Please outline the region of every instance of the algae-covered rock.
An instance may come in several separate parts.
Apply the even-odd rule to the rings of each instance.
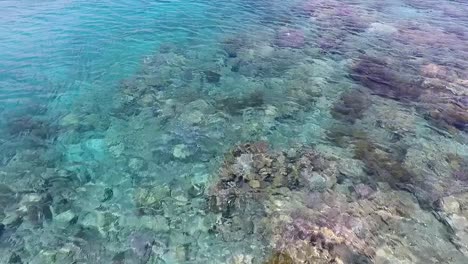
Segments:
[[[70,210],[68,210],[59,214],[54,217],[54,220],[61,224],[69,224],[74,218],[75,220],[76,215]]]
[[[5,184],[0,184],[0,211],[2,214],[4,210],[9,206],[17,202],[16,192],[9,186]]]
[[[270,151],[264,142],[257,143],[247,144],[238,146],[227,155],[224,163],[220,171],[220,179],[217,185],[211,190],[212,194],[211,205],[222,211],[234,206],[239,198],[245,196],[247,197],[254,193],[258,193],[261,195],[268,195],[276,192],[283,187],[291,190],[300,189],[306,187],[313,191],[322,191],[333,186],[336,182],[336,174],[338,173],[335,162],[322,157],[319,153],[307,148],[299,148],[292,157],[285,152],[278,152]]]
[[[189,149],[187,145],[183,144],[178,144],[173,148],[173,152],[172,153],[175,158],[180,159],[184,159],[192,155],[192,154]]]
[[[99,232],[99,234],[104,236],[109,234],[109,232],[113,232],[117,230],[120,224],[121,220],[119,215],[113,213],[96,210],[95,211],[91,211],[84,213],[83,217],[79,218],[78,223],[83,227],[87,228],[91,230],[95,230]]]
[[[53,220],[53,214],[51,208],[51,196],[47,195],[35,193],[31,193],[23,196],[21,200],[18,204],[18,207],[15,215],[27,220],[34,225],[42,225],[44,222]]]
[[[327,186],[327,180],[323,177],[318,174],[313,174],[312,176],[307,178],[308,185],[312,192],[313,191],[318,191],[320,192],[326,190]]]
[[[168,220],[164,217],[159,215],[151,216],[145,215],[140,217],[139,221],[139,225],[142,227],[148,228],[150,230],[157,232],[168,232],[169,230],[169,224]]]
[[[175,187],[171,188],[170,195],[171,197],[176,203],[183,204],[187,203],[189,200],[188,193],[186,189],[181,186],[173,186]]]
[[[290,256],[286,253],[279,252],[275,252],[265,263],[266,264],[295,264],[295,263],[291,256]]]
[[[199,110],[189,110],[187,111],[182,113],[179,118],[182,123],[189,125],[196,125],[202,122],[204,117],[204,113]]]
[[[80,118],[77,114],[71,113],[66,115],[60,120],[60,125],[63,126],[75,126],[79,125],[80,121]]]
[[[125,149],[125,145],[123,143],[119,143],[114,145],[109,146],[109,152],[114,156],[118,158],[119,157],[123,154]]]
[[[228,263],[231,264],[252,264],[253,262],[253,256],[244,254],[237,254],[230,258]]]
[[[190,198],[194,198],[199,197],[203,195],[205,190],[205,184],[201,183],[191,183],[191,184],[188,190],[188,194]]]
[[[137,157],[134,157],[129,159],[129,163],[128,164],[129,168],[137,172],[146,169],[147,165],[146,161],[141,158]]]
[[[218,73],[214,71],[208,70],[207,70],[203,72],[205,76],[206,81],[209,83],[219,83],[219,82],[221,78],[221,74]]]
[[[130,247],[133,252],[134,253],[140,258],[142,258],[142,261],[147,261],[148,256],[152,255],[151,254],[152,249],[155,244],[155,238],[151,233],[147,232],[136,231],[132,233],[131,233],[128,238]]]
[[[154,214],[162,209],[162,204],[170,195],[170,190],[168,186],[160,185],[162,186],[141,187],[136,190],[134,196],[134,200],[137,207],[140,212],[147,214]]]
[[[468,225],[468,218],[462,215],[455,214],[451,214],[447,219],[448,224],[449,224],[453,231],[454,232],[452,236],[453,242],[460,248],[458,249],[466,255],[464,256],[468,256],[468,231],[467,233]]]
[[[52,264],[71,263],[75,262],[75,258],[76,254],[75,250],[77,250],[76,247],[69,245],[65,245],[65,246],[56,250],[41,250],[37,256],[31,263],[34,264]]]
[[[448,197],[444,197],[440,200],[440,204],[441,210],[448,214],[458,214],[460,211],[460,205],[455,197],[451,196],[446,196]]]
[[[345,121],[350,123],[354,123],[358,119],[362,118],[365,111],[369,108],[371,103],[370,100],[366,94],[360,91],[351,90],[342,94],[340,100],[336,102],[332,110],[332,114],[334,118]]]

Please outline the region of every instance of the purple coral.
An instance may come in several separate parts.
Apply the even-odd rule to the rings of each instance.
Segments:
[[[290,239],[288,240],[293,241],[299,239],[306,239],[310,237],[311,237],[314,232],[314,225],[312,222],[302,218],[297,218],[295,219],[294,219],[292,224],[286,227],[285,238],[285,240]]]
[[[276,38],[276,44],[281,47],[298,48],[302,48],[305,44],[305,36],[303,31],[296,29],[283,29],[278,32]]]
[[[453,175],[455,178],[456,179],[463,182],[468,182],[468,168],[462,169],[464,168],[457,170],[453,173]]]
[[[320,209],[323,205],[323,201],[322,194],[318,192],[311,192],[313,193],[309,193],[305,198],[305,200],[304,202],[307,207],[311,209]]]
[[[468,108],[468,96],[463,96],[459,98],[458,98],[457,102],[460,106],[464,108]]]
[[[374,192],[374,191],[370,186],[361,183],[355,186],[354,185],[354,189],[359,198],[369,198]]]

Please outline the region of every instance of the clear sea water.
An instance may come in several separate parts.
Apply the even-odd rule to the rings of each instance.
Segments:
[[[30,1],[1,0],[0,5],[0,263],[224,263],[235,264],[266,263],[468,263],[468,5],[465,1],[401,0],[380,1],[364,0],[219,0],[126,0],[106,1],[56,0]]]

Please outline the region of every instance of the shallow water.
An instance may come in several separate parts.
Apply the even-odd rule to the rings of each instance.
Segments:
[[[0,263],[451,263],[468,263],[468,5],[462,1],[403,0],[381,1],[358,0],[230,1],[128,1],[0,1],[0,238]]]

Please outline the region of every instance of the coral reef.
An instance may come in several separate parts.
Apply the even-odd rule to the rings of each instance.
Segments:
[[[274,201],[270,200],[280,194],[287,196],[289,192],[304,190],[320,193],[330,189],[336,184],[336,177],[337,173],[334,161],[323,157],[314,150],[305,148],[283,152],[272,152],[265,143],[259,142],[238,146],[227,155],[224,164],[221,169],[219,181],[209,190],[210,196],[208,203],[210,211],[221,213],[226,220],[218,229],[222,234],[231,233],[234,227],[231,221],[238,221],[235,215],[247,213],[244,204],[256,203],[256,200],[261,199],[270,202],[260,207],[264,207],[254,230],[267,229],[271,228],[284,235],[291,232],[291,239],[295,241],[295,237],[301,237],[309,248],[320,251],[324,250],[315,247],[324,244],[319,242],[314,247],[304,235],[295,235],[299,231],[288,230],[290,223],[284,223],[273,228],[268,222],[276,219],[268,207],[274,206]],[[281,263],[283,257],[288,262],[288,256],[297,252],[288,253],[284,256],[276,252],[267,263]],[[309,261],[315,258],[327,258],[330,262],[334,257],[333,253],[329,253],[333,255],[324,256],[318,255],[303,256]],[[248,224],[245,223],[239,226],[243,233],[247,233]],[[299,252],[301,248],[296,245],[290,244],[284,246],[291,249],[296,248]],[[284,252],[284,248],[279,243],[276,247],[279,252]],[[294,257],[293,263],[303,263],[298,260],[299,255]],[[284,227],[286,230],[281,231]]]
[[[352,78],[371,90],[373,94],[412,104],[423,102],[424,104],[418,107],[427,117],[435,123],[450,130],[450,128],[461,130],[466,130],[468,118],[466,114],[466,108],[449,89],[451,80],[455,80],[457,73],[450,73],[442,67],[432,64],[428,64],[422,67],[421,71],[421,75],[411,70],[404,72],[393,70],[400,65],[395,62],[386,62],[380,59],[369,57],[363,57],[351,67],[351,78]],[[444,84],[437,84],[432,80],[437,80]]]
[[[278,189],[285,187],[292,190],[299,188],[308,188],[313,191],[321,191],[334,185],[336,181],[336,175],[331,161],[327,161],[317,153],[310,149],[306,149],[296,152],[293,157],[289,157],[287,153],[273,153],[268,150],[268,145],[262,141],[257,143],[247,144],[239,146],[229,153],[220,172],[220,180],[218,184],[214,186],[212,192],[216,194],[210,199],[211,208],[217,211],[225,209],[231,210],[230,206],[235,204],[238,197],[263,195],[274,192]]]
[[[226,160],[220,172],[220,179],[209,192],[212,196],[208,201],[210,210],[221,213],[224,219],[217,229],[224,236],[233,232],[249,233],[249,225],[239,219],[237,215],[249,214],[251,218],[255,215],[246,204],[255,204],[259,198],[263,201],[261,212],[256,218],[254,231],[258,235],[267,236],[273,249],[271,255],[267,256],[264,263],[372,263],[394,259],[402,260],[401,256],[385,253],[390,245],[382,239],[386,236],[406,219],[425,219],[431,229],[442,224],[427,212],[422,210],[418,201],[405,191],[395,191],[391,189],[394,180],[400,181],[399,175],[389,175],[404,170],[399,163],[393,163],[391,154],[380,154],[372,145],[356,151],[358,155],[362,151],[372,151],[372,159],[364,160],[378,174],[374,181],[375,186],[379,186],[377,190],[365,184],[361,183],[353,187],[356,196],[349,192],[342,192],[347,183],[342,181],[325,187],[326,191],[321,193],[316,190],[311,193],[315,195],[304,198],[304,190],[310,191],[303,176],[293,177],[295,170],[303,171],[314,168],[321,175],[331,175],[330,171],[337,170],[332,159],[325,159],[318,153],[297,149],[289,154],[270,151],[262,142],[238,146],[226,156]],[[458,203],[451,198],[441,202],[440,208],[453,212],[459,212]],[[272,175],[272,172],[281,170],[285,172],[281,178],[287,181],[270,180],[262,175]],[[413,249],[412,261],[428,259],[420,253],[430,248]],[[404,236],[396,235],[395,239],[405,244],[410,242]],[[438,251],[430,256],[436,259],[442,258]],[[418,239],[429,241],[428,232]],[[292,179],[300,184],[289,184]],[[453,254],[456,248],[447,249]],[[405,170],[401,177],[407,177]],[[458,260],[465,257],[457,255]],[[411,221],[404,225],[413,225]],[[239,221],[244,224],[233,224]]]

